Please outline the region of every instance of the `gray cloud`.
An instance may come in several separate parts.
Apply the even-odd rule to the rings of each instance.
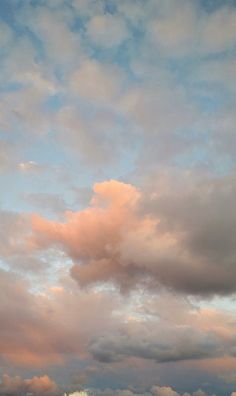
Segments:
[[[180,236],[181,250],[186,252],[188,257],[186,261],[178,255],[175,258],[177,272],[174,271],[174,264],[168,260],[164,263],[170,271],[166,278],[163,271],[163,276],[171,287],[190,293],[208,294],[213,293],[234,293],[236,286],[236,274],[235,270],[236,254],[236,218],[234,209],[234,198],[236,194],[236,186],[234,176],[212,177],[205,176],[193,173],[188,174],[180,173],[166,181],[166,186],[169,182],[173,184],[165,191],[160,191],[155,199],[155,194],[159,187],[154,188],[152,198],[144,204],[147,213],[154,213],[160,220],[159,226],[163,232],[173,232]]]
[[[156,327],[156,340],[151,332],[148,337],[141,333],[135,334],[117,334],[113,336],[107,336],[103,338],[99,338],[92,342],[89,349],[95,359],[105,363],[109,363],[119,361],[130,356],[153,360],[158,363],[171,362],[185,360],[196,360],[219,355],[222,352],[219,341],[214,334],[201,333],[189,327],[179,329],[175,326],[172,335],[168,327],[167,329],[164,324],[160,328]],[[162,332],[167,332],[168,335],[163,339]]]

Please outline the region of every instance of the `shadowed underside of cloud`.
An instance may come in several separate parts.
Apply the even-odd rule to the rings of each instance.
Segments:
[[[69,396],[87,396],[91,395],[96,396],[180,396],[180,394],[171,387],[154,385],[149,389],[141,393],[131,389],[113,389],[109,388],[101,389],[95,389],[93,388],[86,390],[81,389],[73,392],[68,392],[67,390],[60,387],[46,375],[39,377],[34,377],[30,379],[24,379],[19,376],[11,377],[6,374],[4,374],[0,383],[0,396],[41,396],[42,394],[46,396],[62,396],[63,394]],[[193,396],[207,396],[207,394],[200,389],[192,393]],[[183,396],[192,396],[188,393],[184,393]]]
[[[235,320],[233,315],[226,315],[219,311],[197,310],[182,299],[175,302],[176,298],[169,294],[157,297],[147,296],[139,307],[133,308],[131,317],[130,309],[126,312],[123,299],[128,303],[125,297],[103,292],[93,291],[87,292],[79,289],[71,282],[69,289],[59,288],[48,290],[47,294],[34,294],[26,289],[28,285],[12,273],[0,270],[0,313],[1,317],[0,338],[0,351],[2,359],[19,367],[36,368],[65,363],[70,359],[82,360],[86,358],[89,362],[116,364],[130,358],[160,363],[190,360],[195,361],[201,361],[223,357],[235,357]],[[178,316],[174,313],[178,309]]]
[[[122,360],[126,357],[134,356],[140,358],[153,360],[159,363],[201,359],[217,356],[221,351],[219,341],[213,334],[201,333],[187,327],[184,329],[175,328],[175,333],[163,338],[160,331],[156,332],[157,339],[156,339],[150,335],[148,339],[141,334],[135,335],[129,335],[125,334],[121,335],[107,336],[97,340],[91,344],[89,350],[97,360],[107,363]],[[164,325],[161,331],[166,330]]]
[[[11,272],[0,270],[0,314],[1,318],[0,337],[0,353],[3,361],[7,361],[20,367],[44,367],[50,365],[59,365],[72,356],[81,356],[86,353],[86,346],[91,337],[95,333],[99,336],[104,333],[105,329],[111,329],[113,326],[110,313],[114,303],[114,299],[105,295],[96,293],[88,294],[84,293],[80,294],[77,289],[68,293],[64,289],[57,288],[47,291],[47,295],[31,293],[28,289],[28,284]],[[96,333],[93,332],[96,324]]]
[[[235,182],[231,179],[201,181],[200,185],[192,183],[189,175],[184,190],[176,189],[178,179],[170,192],[164,190],[149,196],[137,190],[134,186],[113,180],[94,185],[94,196],[89,207],[79,212],[65,212],[65,223],[50,221],[36,215],[32,217],[33,236],[30,242],[34,249],[45,249],[51,246],[57,246],[68,254],[75,261],[70,273],[82,287],[96,283],[112,282],[119,286],[122,291],[127,291],[141,284],[153,288],[161,286],[189,294],[224,294],[233,293],[236,289],[236,281],[235,218],[233,209],[232,192],[236,190]]]

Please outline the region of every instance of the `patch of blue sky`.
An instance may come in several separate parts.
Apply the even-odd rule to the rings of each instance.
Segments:
[[[13,31],[17,40],[21,37],[28,37],[31,42],[32,42],[33,46],[36,51],[36,62],[39,62],[45,60],[45,53],[43,44],[39,38],[26,26],[24,24],[22,19],[18,19],[18,9],[20,13],[22,10],[22,6],[17,6],[16,3],[14,7],[9,1],[2,0],[1,3],[0,13],[0,17],[3,21],[7,23]],[[3,50],[4,49],[0,49],[0,55]]]
[[[200,145],[197,147],[195,147],[191,149],[187,150],[187,152],[182,153],[176,156],[173,160],[174,165],[178,167],[183,169],[190,168],[197,166],[205,166],[209,167],[211,163],[211,159],[209,157],[209,153],[208,149]]]
[[[85,39],[86,45],[90,48],[91,52],[91,57],[96,60],[102,63],[109,63],[117,66],[126,71],[127,74],[130,80],[131,81],[137,79],[134,75],[130,66],[132,61],[136,60],[140,60],[140,49],[141,41],[143,37],[143,33],[142,28],[137,28],[129,25],[129,35],[125,38],[123,42],[119,44],[112,47],[107,48],[100,45],[92,44],[86,37]]]
[[[216,175],[219,176],[224,176],[231,173],[235,166],[235,161],[231,157],[226,154],[219,154],[216,150],[212,150],[206,145],[200,144],[191,149],[187,150],[187,152],[182,153],[173,158],[173,164],[178,167],[182,169],[198,167],[206,168]]]
[[[179,128],[175,130],[175,136],[176,136],[181,139],[185,142],[198,142],[204,145],[208,143],[211,136],[211,131],[205,128],[198,125],[190,127]]]
[[[59,144],[55,144],[53,137],[47,136],[48,137],[35,139],[32,145],[25,147],[26,152],[24,156],[24,151],[22,148],[21,159],[22,163],[31,163],[35,164],[35,169],[20,169],[7,172],[1,175],[1,182],[3,186],[5,186],[1,193],[1,203],[4,208],[8,210],[27,211],[27,205],[28,207],[28,211],[32,211],[30,205],[24,202],[23,196],[32,193],[41,193],[42,191],[45,193],[60,194],[64,197],[67,193],[67,189],[65,187],[65,182],[63,179],[63,174],[68,168],[68,173],[75,176],[76,172],[73,166],[69,166],[71,160],[62,149]]]
[[[215,84],[209,84],[199,83],[194,86],[189,93],[189,95],[194,102],[200,112],[201,111],[202,115],[213,114],[220,110],[228,101],[227,92],[223,92],[224,90],[220,85],[217,88]]]
[[[54,112],[56,112],[60,110],[61,108],[65,107],[68,103],[68,101],[65,95],[64,94],[56,93],[58,94],[54,94],[47,96],[43,103],[43,109],[47,111]]]
[[[18,11],[22,9],[18,6],[17,2],[4,0],[1,1],[0,14],[0,19],[6,23],[12,28],[13,32],[15,32],[16,36],[19,36],[27,31],[23,24],[19,23],[17,16],[18,16]]]
[[[22,135],[20,131],[16,128],[16,129],[11,125],[4,122],[3,121],[3,125],[0,128],[0,139],[9,144],[12,144],[13,147],[19,145],[18,148],[18,152],[20,155],[21,149]],[[10,130],[10,134],[9,132]]]
[[[22,90],[23,85],[22,83],[16,82],[2,81],[0,84],[0,97],[6,93],[8,92],[12,92],[19,91],[21,88]]]
[[[193,83],[197,78],[196,74],[201,66],[205,64],[209,59],[203,58],[198,54],[190,51],[187,55],[178,58],[167,58],[169,57],[163,59],[163,64],[168,71],[174,76],[177,82],[187,88],[191,89]],[[219,56],[214,55],[212,59],[219,59]],[[220,58],[225,59],[225,56]]]
[[[226,153],[223,155],[224,154],[218,155],[220,154],[216,152],[213,156],[213,171],[219,176],[226,176],[235,170],[236,162],[234,158]]]
[[[2,259],[0,259],[0,269],[2,269],[6,271],[9,271],[10,268],[8,264]]]
[[[1,182],[5,187],[1,195],[1,200],[3,207],[7,210],[27,211],[30,212],[35,208],[23,199],[26,194],[38,193],[57,194],[62,196],[69,205],[73,205],[74,197],[73,187],[90,187],[95,182],[113,178],[123,179],[127,173],[131,173],[135,168],[135,161],[139,150],[137,141],[131,150],[124,151],[118,160],[108,166],[87,166],[76,156],[71,155],[71,153],[64,150],[63,143],[59,143],[55,144],[55,135],[52,133],[44,137],[40,137],[34,140],[34,144],[26,147],[26,152],[21,154],[22,158],[22,162],[32,162],[36,164],[35,169],[23,171],[19,169],[18,171],[8,173],[1,175]],[[66,175],[71,175],[69,180]]]
[[[67,156],[63,149],[63,146],[59,143],[55,141],[55,135],[52,131],[47,134],[42,136],[34,136],[34,138],[30,145],[30,146],[25,147],[26,151],[27,159],[29,161],[34,161],[40,164],[46,164],[55,166],[59,166],[64,164],[68,162]]]
[[[74,32],[75,33],[80,33],[83,37],[83,35],[85,31],[86,25],[89,19],[89,17],[85,15],[80,15],[77,11],[76,13],[72,7],[71,3],[69,3],[68,6],[69,9],[73,11],[73,17],[70,22],[70,30]]]
[[[140,60],[140,46],[143,35],[143,31],[136,29],[132,29],[130,35],[124,43],[118,47],[115,54],[114,55],[114,61],[115,63],[126,71],[128,76],[130,80],[130,82],[137,80],[137,76],[135,76],[132,70],[132,62],[136,60]],[[136,55],[139,54],[139,56]]]
[[[210,308],[224,311],[225,312],[231,314],[236,313],[236,300],[235,296],[215,296],[205,300],[201,299],[192,297],[193,298],[189,297],[189,300],[196,306],[200,308]]]
[[[138,157],[139,148],[136,144],[136,148],[134,144],[132,150],[127,150],[127,152],[123,152],[123,154],[120,160],[117,164],[108,167],[103,169],[105,179],[109,179],[126,180],[128,174],[133,172],[136,168],[136,160]],[[101,180],[102,182],[102,177]]]
[[[25,33],[31,41],[33,45],[35,50],[36,50],[35,61],[41,63],[39,62],[43,62],[46,60],[46,56],[44,46],[42,42],[35,33],[31,31],[28,27],[25,27],[23,31],[24,35]]]
[[[1,206],[3,210],[6,210],[20,212],[31,212],[32,207],[29,206],[24,200],[24,196],[30,193],[34,193],[38,192],[52,190],[53,183],[44,181],[39,182],[39,178],[34,174],[30,175],[21,173],[19,172],[15,173],[9,173],[5,172],[7,173],[1,175],[1,185],[5,187],[1,189]]]
[[[236,7],[236,0],[199,0],[200,5],[207,11],[210,12],[212,12],[219,8],[224,7],[222,6]]]
[[[65,273],[68,272],[72,265],[72,260],[65,256],[63,252],[57,249],[51,248],[45,252],[37,254],[35,258],[39,260],[39,266],[41,262],[43,268],[40,270],[46,272],[47,276],[47,280],[45,281],[44,276],[40,282],[40,276],[37,282],[32,282],[29,291],[34,294],[39,294],[43,293],[48,294],[48,291],[50,297],[50,288],[58,285],[63,269]],[[30,280],[35,280],[35,273],[30,273],[30,272],[23,275]]]
[[[104,0],[104,11],[105,13],[114,14],[117,12],[117,5],[115,1],[113,0]]]
[[[15,13],[18,7],[17,6],[17,2],[13,1],[5,0],[1,0],[0,14],[0,18],[10,25],[14,25],[15,23]]]

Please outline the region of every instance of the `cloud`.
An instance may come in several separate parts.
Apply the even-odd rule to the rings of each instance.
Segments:
[[[19,376],[11,377],[5,373],[0,384],[0,395],[7,396],[29,395],[35,396],[39,396],[43,395],[48,396],[58,396],[63,394],[63,391],[55,382],[46,375],[36,377],[36,376],[29,379],[24,379]],[[90,395],[99,396],[180,396],[180,394],[170,387],[166,386],[160,386],[154,385],[145,392],[141,393],[132,389],[116,389],[106,388],[104,389],[92,388],[65,393],[66,396],[86,396]],[[193,392],[193,396],[206,396],[206,393],[200,390]],[[184,395],[191,395],[186,393]]]
[[[122,284],[122,277],[125,283],[125,269],[118,262],[116,257],[118,252],[117,248],[121,240],[126,224],[128,228],[135,228],[136,221],[131,210],[134,209],[139,196],[138,192],[133,186],[115,181],[111,181],[94,185],[95,196],[91,200],[91,208],[80,213],[75,214],[68,212],[68,224],[55,225],[51,222],[43,219],[36,215],[32,217],[32,223],[36,238],[35,243],[46,247],[55,243],[64,246],[68,252],[74,259],[78,260],[82,259],[90,264],[82,267],[74,266],[72,271],[74,276],[83,285],[98,281],[113,280],[113,275],[119,279]],[[82,226],[83,232],[80,231]]]
[[[234,291],[234,280],[230,279],[227,274],[223,269],[230,265],[233,272],[235,258],[234,227],[236,223],[232,211],[232,201],[234,196],[235,184],[232,176],[211,178],[189,173],[184,177],[181,190],[181,184],[177,185],[180,181],[178,175],[176,180],[168,192],[161,194],[155,198],[151,199],[150,204],[152,206],[151,201],[157,204],[155,212],[163,226],[163,231],[174,231],[182,234],[182,242],[193,259],[198,257],[198,263],[194,269],[190,266],[191,270],[195,273],[196,277],[195,282],[191,283],[191,278],[188,277],[188,269],[186,268],[185,278],[190,291],[197,287],[200,293],[201,286],[203,292],[210,292],[230,293]],[[198,278],[197,271],[202,269],[205,273],[204,277]],[[211,276],[214,271],[214,280]]]
[[[88,396],[88,393],[87,392],[82,390],[83,391],[78,391],[71,393],[68,394],[68,396]]]
[[[139,213],[141,193],[133,186],[116,181],[110,181],[94,185],[94,196],[91,201],[91,206],[80,212],[66,212],[64,223],[46,220],[36,215],[32,216],[32,226],[35,233],[31,243],[40,249],[55,245],[63,249],[73,259],[75,263],[71,271],[73,277],[82,287],[94,283],[113,282],[124,290],[129,290],[141,283],[155,289],[164,286],[171,289],[190,294],[227,294],[235,291],[235,280],[234,269],[235,251],[234,230],[235,220],[231,210],[233,197],[232,190],[234,184],[232,179],[214,180],[209,186],[209,180],[200,181],[201,189],[189,179],[189,190],[182,190],[178,189],[167,195],[162,190],[159,195],[151,194],[145,205],[146,215]],[[230,272],[225,268],[231,268]],[[213,270],[215,275],[211,276]]]
[[[134,296],[122,298],[115,293],[105,289],[84,291],[78,289],[74,283],[66,279],[61,283],[61,287],[45,287],[44,292],[36,293],[29,291],[30,283],[25,281],[14,273],[0,270],[0,306],[1,318],[0,341],[0,352],[3,359],[13,365],[28,368],[36,368],[64,364],[72,359],[78,361],[86,359],[87,363],[91,366],[93,359],[103,363],[116,364],[130,358],[134,358],[161,363],[183,361],[187,360],[192,361],[232,355],[235,338],[234,316],[223,314],[217,311],[194,310],[190,305],[179,302],[180,317],[174,317],[168,305],[172,306],[178,300],[176,296],[162,296],[155,298],[148,295],[141,300],[138,307]],[[212,363],[208,363],[210,369]]]
[[[165,11],[169,11],[165,15],[151,21],[149,25],[149,33],[155,45],[159,46],[161,50],[172,56],[180,56],[186,54],[186,52],[190,52],[193,43],[196,37],[196,30],[197,17],[196,10],[192,3],[190,2],[181,1],[177,7],[172,1],[172,8],[165,10],[165,6],[163,7]]]
[[[80,56],[83,54],[80,41],[80,35],[74,32],[70,29],[70,25],[73,19],[69,8],[63,7],[53,7],[43,6],[39,5],[35,6],[22,7],[17,19],[21,24],[23,26],[27,26],[28,29],[35,34],[42,44],[47,60],[53,64],[63,65],[65,68],[70,67],[70,63],[74,62]]]
[[[196,390],[198,391],[193,392],[193,396],[206,396],[206,393],[200,389]]]
[[[14,33],[10,26],[6,23],[3,21],[1,21],[0,25],[0,29],[1,35],[0,33],[1,40],[0,42],[1,48],[7,50],[8,46],[11,45],[14,39]]]
[[[91,337],[100,336],[105,330],[112,329],[116,324],[116,320],[111,318],[111,312],[118,303],[116,298],[109,296],[105,293],[81,293],[70,284],[68,288],[52,288],[46,287],[44,293],[37,293],[30,291],[30,281],[25,281],[20,277],[12,272],[0,269],[0,306],[1,318],[0,341],[0,351],[2,359],[20,367],[35,368],[61,364],[72,357],[87,356],[86,348]]]
[[[95,396],[143,396],[148,395],[146,396],[151,396],[150,393],[146,393],[144,394],[133,392],[132,390],[126,389],[119,389],[113,390],[115,389],[106,388],[108,389],[100,390],[93,390]]]
[[[90,345],[89,349],[95,359],[105,363],[110,363],[122,360],[126,357],[136,357],[144,359],[150,359],[160,363],[202,359],[222,353],[219,342],[213,334],[205,332],[202,333],[188,326],[180,328],[176,327],[172,328],[167,326],[163,323],[159,327],[153,321],[152,326],[154,327],[150,331],[147,326],[137,323],[125,329],[124,333],[97,339]],[[164,337],[162,332],[165,333]]]
[[[116,99],[120,95],[123,81],[123,73],[119,68],[112,65],[108,65],[102,64],[94,60],[86,60],[81,66],[71,77],[70,84],[73,91],[78,94],[83,98],[90,101],[94,102],[98,104],[108,104]]]
[[[156,396],[179,396],[179,394],[170,387],[167,387],[153,386],[151,389],[153,395]]]
[[[6,141],[2,140],[0,140],[0,173],[10,171],[14,169],[16,165],[16,151],[15,147]]]
[[[115,390],[111,389],[108,388],[102,391],[103,390],[95,390],[95,396],[180,396],[180,393],[176,392],[172,387],[168,386],[162,386],[154,385],[144,393],[137,392],[130,389],[122,389],[124,390],[119,389]],[[207,396],[205,395],[207,394],[200,389],[195,392],[194,391],[192,395]],[[190,396],[190,394],[186,392],[182,395],[185,396]]]
[[[203,8],[199,7],[197,3],[183,0],[177,5],[174,1],[166,2],[160,2],[155,9],[153,17],[149,19],[148,25],[148,36],[153,45],[157,46],[161,53],[170,57],[177,57],[186,56],[193,57],[196,55],[201,56],[204,54],[220,53],[228,50],[234,48],[235,44],[235,19],[236,13],[233,6],[223,5],[208,12]],[[227,26],[223,33],[221,26]]]
[[[13,256],[18,254],[25,253],[26,246],[25,242],[30,231],[29,226],[29,219],[24,215],[15,212],[5,211],[0,211],[0,218],[2,226],[0,233],[1,237],[0,248],[0,253],[2,257],[8,257]]]
[[[94,389],[94,393],[103,396],[180,396],[180,391],[201,388],[194,396],[204,396],[205,389],[230,394],[233,390],[235,362],[235,313],[231,309],[236,288],[236,222],[234,199],[236,192],[233,164],[235,160],[235,86],[234,82],[235,54],[235,7],[219,0],[215,2],[180,0],[118,0],[73,0],[23,1],[13,0],[3,13],[8,23],[0,23],[1,61],[1,129],[8,137],[2,139],[0,153],[0,170],[3,175],[3,203],[9,211],[0,210],[0,343],[1,367],[10,366],[10,373],[38,374],[34,379],[4,377],[2,388],[6,394],[31,393],[38,396],[56,391],[47,376],[41,376],[45,368],[62,382],[71,380],[71,375],[77,377],[70,390],[81,389],[79,384],[104,386],[104,390]],[[77,183],[85,188],[77,189],[81,196],[77,211],[67,210],[65,202],[74,198]],[[92,196],[88,192],[90,184],[96,181]],[[40,213],[28,214],[32,207]],[[18,213],[23,206],[28,213]]]
[[[107,48],[111,48],[115,46],[119,45],[128,38],[128,29],[125,23],[124,19],[116,15],[107,14],[103,15],[97,15],[92,18],[88,23],[87,28],[87,34],[94,44]],[[109,32],[109,34],[106,33]]]
[[[38,169],[39,165],[38,166],[37,162],[33,161],[27,161],[23,162],[20,162],[18,165],[19,170],[20,170],[24,172],[33,171]]]
[[[58,396],[60,392],[58,387],[55,382],[46,375],[39,377],[34,377],[30,379],[25,379],[25,380],[18,376],[14,377],[11,377],[5,374],[2,378],[0,385],[0,395],[9,396],[27,395],[29,394],[33,396],[41,396],[42,394],[46,396]]]
[[[102,14],[104,10],[104,4],[103,0],[72,0],[72,4],[74,8],[79,15],[83,17],[89,17],[87,16],[93,17],[91,16]]]
[[[41,209],[45,209],[48,210],[53,213],[59,213],[65,211],[67,206],[65,201],[64,200],[61,196],[56,194],[40,193],[34,193],[30,194],[24,195],[24,200],[32,205]]]
[[[207,18],[204,26],[202,32],[202,48],[205,52],[209,53],[220,52],[227,50],[235,46],[236,24],[236,12],[234,7],[230,7],[224,6],[214,12]],[[222,32],[222,26],[225,27]]]

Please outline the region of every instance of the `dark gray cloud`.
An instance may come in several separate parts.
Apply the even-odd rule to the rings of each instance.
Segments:
[[[236,289],[236,217],[234,209],[234,204],[236,193],[235,175],[210,177],[191,172],[189,173],[176,173],[174,177],[166,180],[166,184],[171,183],[168,188],[158,192],[158,188],[163,189],[162,185],[152,188],[151,198],[144,203],[145,212],[157,216],[160,220],[158,227],[164,232],[170,232],[176,234],[179,239],[180,254],[170,260],[164,260],[160,275],[164,283],[178,290],[194,294],[227,294],[234,293]]]
[[[219,355],[223,351],[219,341],[215,335],[210,333],[202,333],[188,326],[182,328],[174,327],[172,330],[163,324],[159,328],[154,325],[156,337],[154,337],[153,332],[150,331],[149,335],[140,333],[124,334],[117,334],[96,339],[90,346],[89,349],[95,359],[105,363],[117,362],[131,356],[146,359],[150,359],[160,363],[171,362],[185,360],[191,360],[202,359]],[[163,331],[166,335],[164,338],[162,334]]]

